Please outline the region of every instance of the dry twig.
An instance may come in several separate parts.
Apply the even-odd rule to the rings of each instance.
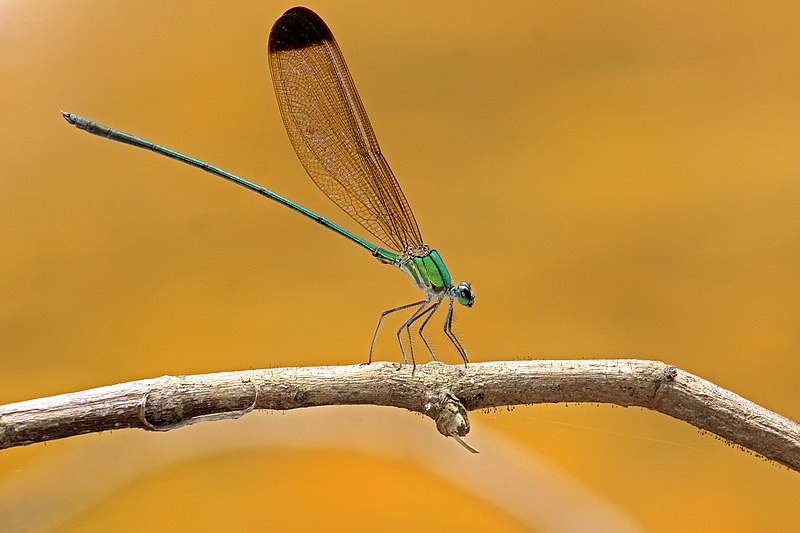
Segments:
[[[537,360],[533,361],[491,362],[452,366],[434,362],[415,367],[390,363],[348,366],[281,368],[185,376],[165,376],[0,406],[0,449],[95,432],[133,427],[164,431],[205,420],[238,417],[254,409],[285,410],[313,406],[367,404],[400,407],[431,417],[442,434],[460,440],[469,432],[468,410],[523,404],[588,402],[644,407],[672,416],[800,472],[800,425],[696,376],[660,362],[643,360]]]

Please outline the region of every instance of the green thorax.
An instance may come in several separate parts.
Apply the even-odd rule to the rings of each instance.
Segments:
[[[398,265],[405,273],[409,275],[416,284],[427,293],[440,293],[452,288],[452,281],[449,273],[443,261],[438,252],[425,245],[419,248],[407,251],[399,257]]]

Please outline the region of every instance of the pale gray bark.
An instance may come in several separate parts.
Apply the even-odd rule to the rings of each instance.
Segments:
[[[800,425],[696,376],[660,362],[641,360],[534,360],[447,365],[435,362],[415,367],[391,363],[348,366],[281,368],[184,376],[165,376],[0,406],[0,449],[95,432],[126,428],[165,431],[201,421],[242,416],[253,409],[285,410],[312,406],[368,404],[400,407],[432,417],[441,433],[460,440],[469,432],[468,410],[526,404],[576,402],[604,403],[648,408],[677,418],[800,472]]]

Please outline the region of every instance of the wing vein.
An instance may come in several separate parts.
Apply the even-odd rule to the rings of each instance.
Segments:
[[[304,8],[293,8],[285,13],[272,28],[269,44],[270,68],[282,118],[294,150],[310,177],[326,196],[390,249],[402,251],[419,247],[423,242],[412,211],[380,148],[341,52],[330,30],[316,14]]]

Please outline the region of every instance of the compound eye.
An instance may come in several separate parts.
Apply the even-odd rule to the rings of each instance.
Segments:
[[[466,306],[471,307],[474,301],[475,297],[468,282],[460,282],[456,288],[456,295],[458,299],[461,304]]]

